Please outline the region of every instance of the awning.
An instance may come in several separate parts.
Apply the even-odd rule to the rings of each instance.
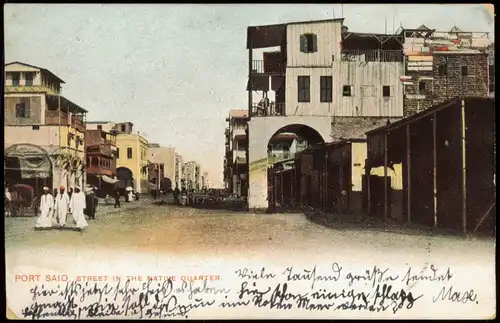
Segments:
[[[101,177],[103,181],[111,184],[115,184],[119,182],[121,180],[111,178],[111,177],[105,175],[101,175]]]

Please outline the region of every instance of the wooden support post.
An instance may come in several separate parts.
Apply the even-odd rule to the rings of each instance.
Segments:
[[[280,207],[282,208],[284,204],[284,193],[283,176],[283,170],[281,170],[280,173]]]
[[[325,202],[326,207],[325,208],[328,212],[329,204],[328,206],[329,197],[329,193],[330,193],[328,185],[328,152],[326,152],[325,155],[325,185],[324,189],[325,193],[325,197],[326,203]]]
[[[411,139],[410,124],[407,124],[406,129],[406,165],[407,187],[407,222],[411,224]]]
[[[250,45],[248,59],[248,65],[249,73],[248,75],[249,79],[248,100],[248,118],[250,119],[252,115],[253,97],[252,99],[253,89],[252,75],[253,73],[253,50],[251,42],[251,36],[250,39]]]
[[[371,213],[371,193],[370,178],[371,170],[370,166],[371,162],[371,154],[369,142],[369,138],[367,141],[367,157],[365,163],[365,173],[366,181],[367,201],[367,214],[370,215]]]
[[[342,150],[340,153],[340,164],[339,177],[340,175],[339,183],[340,188],[339,192],[340,194],[339,198],[340,202],[340,212],[344,212],[345,197],[344,196],[342,193],[344,189],[344,174],[343,170],[344,162],[344,153]]]
[[[466,182],[467,184],[466,177],[467,173],[466,164],[466,130],[465,107],[465,101],[461,99],[461,141],[462,163],[462,223],[464,234],[468,233],[467,232],[467,217],[466,213],[467,203],[467,189]]]
[[[433,115],[433,206],[434,222],[434,226],[436,227],[438,226],[437,205],[437,132],[436,134],[437,128],[437,123],[436,119],[437,115],[435,112]]]
[[[387,170],[388,162],[388,136],[387,131],[384,135],[384,218],[388,218],[388,188],[387,190],[388,180],[387,176],[388,174]]]

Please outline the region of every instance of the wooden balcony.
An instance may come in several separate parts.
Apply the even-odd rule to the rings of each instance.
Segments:
[[[255,104],[252,106],[251,115],[252,117],[267,116],[286,116],[286,108],[285,103],[278,103],[272,102],[267,105],[267,106],[263,104]]]
[[[94,144],[94,145],[86,147],[86,151],[87,155],[100,155],[112,158],[114,158],[114,153],[116,152],[116,148],[114,145],[108,144]]]
[[[106,175],[111,177],[111,176],[115,175],[113,171],[114,170],[107,169],[99,166],[91,165],[87,168],[87,174],[96,175]]]
[[[276,75],[282,75],[286,73],[286,63],[278,61],[253,60],[252,63],[252,69],[251,74],[255,74]]]
[[[85,126],[83,120],[79,119],[82,118],[77,116],[72,116],[71,121],[68,114],[64,112],[56,110],[46,110],[45,123],[46,125],[50,125],[54,126],[56,125],[65,126],[69,126],[76,129],[81,132],[85,132]]]

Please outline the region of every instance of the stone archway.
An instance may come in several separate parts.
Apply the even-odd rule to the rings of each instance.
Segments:
[[[268,178],[267,169],[269,165],[268,154],[268,145],[271,139],[278,134],[285,133],[294,133],[306,139],[310,145],[331,141],[331,117],[315,117],[293,116],[291,117],[274,117],[252,118],[248,124],[249,148],[248,154],[249,162],[249,178],[248,207],[251,209],[268,209]]]
[[[133,173],[129,168],[125,167],[118,167],[116,170],[116,176],[120,183],[123,188],[130,187],[134,188],[135,190],[135,185],[134,180]]]
[[[47,151],[41,147],[33,144],[25,143],[21,144],[15,144],[5,149],[4,156],[4,176],[5,180],[8,185],[18,184],[22,184],[31,186],[37,194],[41,191],[41,186],[47,186],[52,189],[53,183],[53,163]]]

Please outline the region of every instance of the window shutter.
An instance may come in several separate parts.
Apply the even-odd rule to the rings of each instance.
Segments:
[[[312,46],[313,52],[317,52],[317,35],[315,34],[312,35],[313,42]]]
[[[300,51],[304,53],[307,52],[307,39],[305,35],[300,35]]]

